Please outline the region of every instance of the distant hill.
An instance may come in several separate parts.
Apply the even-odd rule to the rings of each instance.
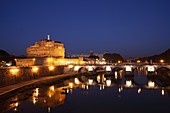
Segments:
[[[13,56],[12,56],[5,51],[0,49],[0,63],[2,63],[2,61],[7,62],[5,63],[12,62],[12,65],[15,65],[16,64]]]
[[[144,61],[142,62],[146,61],[150,62],[148,61],[152,60],[152,62],[156,62],[156,63],[160,62],[161,59],[163,59],[165,63],[170,63],[170,49],[169,49],[164,52],[160,54],[147,57],[139,58],[139,60]]]

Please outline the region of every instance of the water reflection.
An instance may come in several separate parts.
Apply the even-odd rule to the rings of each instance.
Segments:
[[[142,89],[140,88],[139,87],[137,92],[140,93],[141,93]]]
[[[162,88],[161,94],[164,95],[165,93],[163,89]]]
[[[33,99],[33,104],[37,104],[44,107],[48,107],[48,109],[50,109],[49,107],[55,107],[64,103],[65,97],[66,96],[62,94],[63,90],[62,87],[54,89],[54,86],[51,86],[47,88],[42,88],[38,96],[37,94],[35,98],[36,98],[35,102]],[[34,96],[34,91],[33,94]]]
[[[111,90],[115,89],[117,92],[111,92],[113,93],[119,97],[124,94],[128,95],[130,89],[131,90],[135,90],[135,93],[139,95],[140,94],[141,95],[144,91],[145,93],[150,90],[155,91],[156,94],[158,91],[160,96],[165,96],[169,95],[170,90],[169,87],[162,87],[158,78],[154,75],[154,77],[149,77],[146,75],[139,75],[139,73],[142,73],[143,69],[138,69],[134,77],[130,75],[128,75],[124,76],[122,70],[116,71],[112,74],[108,74],[88,75],[82,75],[74,78],[70,78],[61,82],[58,84],[50,85],[52,86],[37,87],[33,89],[24,91],[18,93],[14,96],[12,96],[4,101],[0,103],[1,106],[0,111],[5,112],[14,112],[19,111],[23,109],[20,105],[24,104],[22,103],[26,103],[33,104],[29,106],[37,105],[42,106],[40,107],[46,108],[47,112],[51,112],[53,110],[51,109],[56,109],[60,106],[64,105],[67,99],[66,97],[71,98],[72,94],[75,92],[85,91],[87,95],[88,93],[94,90],[94,93],[98,93],[98,89],[101,92],[107,91],[108,89]],[[143,77],[147,80],[146,81],[141,83],[135,77]],[[4,98],[6,97],[1,97]]]

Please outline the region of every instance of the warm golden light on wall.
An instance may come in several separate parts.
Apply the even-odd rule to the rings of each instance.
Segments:
[[[54,59],[50,57],[48,59],[47,57],[47,62],[51,64],[52,62],[53,64]]]
[[[53,91],[54,93],[55,89],[54,85],[53,85],[49,87],[50,91]]]
[[[37,67],[32,67],[32,72],[36,73],[37,71],[38,73],[39,68]]]
[[[73,65],[68,65],[68,68],[73,68]]]
[[[62,49],[62,47],[58,47],[58,49]]]
[[[10,68],[10,73],[13,74],[13,75],[18,73],[19,71],[19,69],[17,68],[12,68],[11,70]]]
[[[53,71],[55,67],[54,66],[50,66],[47,68],[51,71]]]
[[[73,88],[74,84],[71,82],[69,82],[69,87],[72,88]]]

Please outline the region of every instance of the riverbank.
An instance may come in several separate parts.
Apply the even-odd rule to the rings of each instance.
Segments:
[[[51,76],[43,77],[36,79],[23,82],[22,82],[15,84],[7,86],[0,88],[0,96],[4,95],[11,92],[24,87],[27,86],[46,83],[50,81],[53,81],[58,80],[64,78],[62,79],[69,77],[75,76],[79,74],[75,73],[72,73],[70,74],[63,74]]]

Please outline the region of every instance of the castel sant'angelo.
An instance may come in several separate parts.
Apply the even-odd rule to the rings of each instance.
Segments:
[[[65,51],[64,44],[60,43],[62,42],[50,40],[50,38],[48,35],[48,39],[43,39],[37,42],[35,42],[35,44],[31,46],[26,49],[27,57],[47,57],[51,56],[49,57],[64,58],[65,56]]]
[[[17,67],[18,66],[27,66],[44,65],[60,65],[77,64],[84,64],[83,58],[65,58],[65,49],[64,44],[58,41],[55,41],[51,40],[49,34],[47,39],[42,39],[34,44],[35,45],[32,45],[27,48],[26,49],[27,58],[19,58],[15,59]]]

